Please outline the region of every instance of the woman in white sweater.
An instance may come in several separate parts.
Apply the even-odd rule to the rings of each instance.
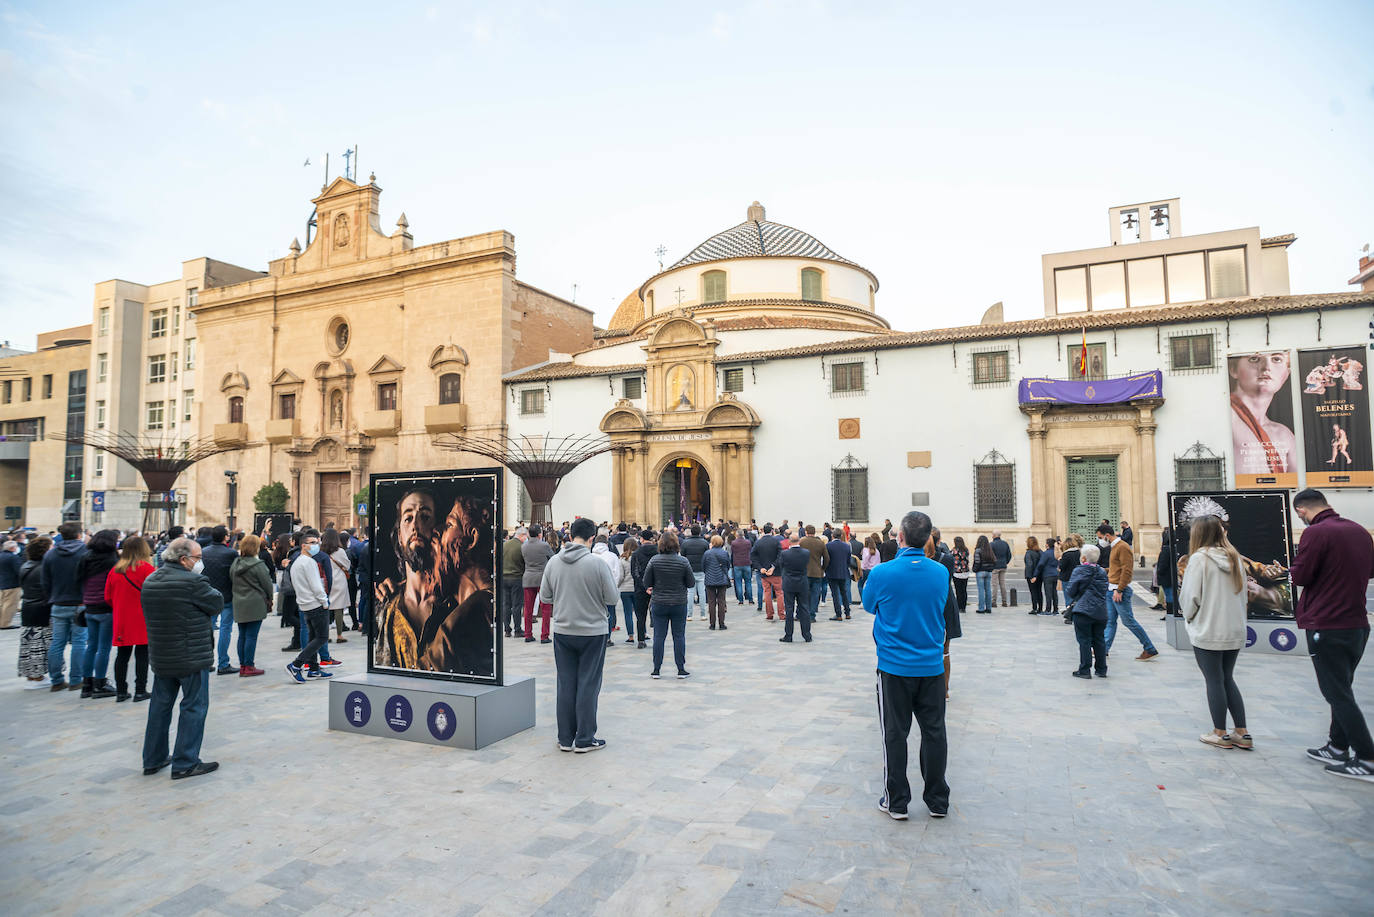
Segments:
[[[1232,676],[1239,653],[1246,643],[1246,606],[1245,574],[1239,553],[1230,543],[1220,520],[1213,516],[1202,516],[1192,522],[1189,534],[1191,553],[1188,558],[1179,598],[1180,608],[1197,663],[1206,681],[1208,703],[1214,730],[1200,737],[1202,742],[1217,748],[1253,749],[1253,741],[1246,728],[1243,700]],[[1226,723],[1228,709],[1235,729],[1228,733]]]

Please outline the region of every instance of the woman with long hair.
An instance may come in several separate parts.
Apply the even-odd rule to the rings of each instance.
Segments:
[[[81,698],[102,698],[116,696],[117,692],[106,677],[112,640],[112,610],[105,597],[106,578],[118,560],[119,532],[113,529],[96,532],[87,544],[87,552],[77,564],[76,581],[81,584],[87,633],[84,670],[87,674],[82,689]]]
[[[1058,598],[1058,559],[1055,553],[1056,539],[1051,537],[1046,539],[1045,547],[1042,551],[1037,574],[1040,586],[1043,591],[1042,612],[1047,615],[1059,615]]]
[[[47,657],[52,635],[51,610],[48,595],[42,584],[42,559],[54,542],[46,536],[40,536],[30,541],[25,549],[25,559],[19,570],[21,630],[19,649],[18,675],[27,679],[26,689],[35,689],[49,686]],[[55,689],[62,689],[60,683]]]
[[[116,703],[131,699],[127,675],[130,656],[135,659],[135,683],[132,698],[134,702],[146,701],[152,696],[148,691],[149,651],[146,624],[141,604],[141,593],[144,581],[154,570],[151,547],[143,537],[131,536],[122,543],[118,560],[106,578],[104,589],[106,600],[113,610],[113,645],[116,649],[114,668],[116,687]]]
[[[1026,541],[1026,548],[1023,556],[1024,570],[1024,578],[1026,582],[1031,603],[1030,615],[1039,615],[1043,607],[1043,591],[1041,585],[1039,570],[1042,552],[1037,538],[1031,534]]]
[[[351,569],[351,563],[343,547],[338,531],[334,529],[326,529],[321,535],[321,553],[327,556],[327,562],[332,565],[331,587],[329,591],[329,609],[335,623],[336,631],[335,643],[348,642],[343,635],[345,630],[344,615],[349,607],[348,575]]]
[[[639,546],[639,541],[632,536],[624,539],[618,556],[619,564],[619,573],[617,582],[626,628],[626,644],[635,643],[635,586],[631,566],[632,557]]]
[[[972,568],[976,581],[978,606],[976,610],[978,614],[990,614],[993,602],[992,595],[992,575],[997,563],[991,548],[989,540],[986,535],[980,535],[974,548]]]
[[[1217,748],[1253,749],[1253,741],[1247,730],[1243,700],[1232,676],[1240,650],[1245,646],[1247,600],[1244,569],[1239,553],[1230,543],[1220,519],[1206,514],[1194,520],[1189,529],[1190,554],[1179,596],[1180,608],[1197,663],[1206,682],[1208,704],[1214,729],[1200,737],[1201,742]],[[1234,727],[1230,733],[1225,727],[1229,710]]]
[[[265,674],[265,670],[255,666],[255,651],[261,624],[272,607],[274,596],[271,572],[260,556],[261,540],[257,535],[248,534],[241,540],[238,547],[239,555],[232,562],[229,570],[233,597],[233,614],[239,632],[237,648],[241,678]]]
[[[678,679],[686,679],[690,674],[685,667],[685,627],[688,604],[688,593],[695,588],[695,575],[688,560],[681,555],[678,537],[674,531],[667,531],[659,539],[656,553],[650,559],[643,576],[646,591],[651,598],[650,611],[653,622],[653,663],[652,678],[659,679],[667,634],[671,628]]]
[[[959,613],[965,613],[967,601],[967,587],[971,569],[970,560],[970,553],[962,536],[955,536],[951,553],[953,560],[952,583],[955,593],[956,603]]]

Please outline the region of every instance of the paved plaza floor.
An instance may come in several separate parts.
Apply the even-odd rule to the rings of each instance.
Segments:
[[[1139,611],[1162,656],[1136,663],[1137,642],[1123,630],[1108,680],[1071,679],[1077,651],[1069,627],[1015,608],[964,618],[965,638],[956,641],[949,711],[951,814],[932,821],[917,800],[910,822],[896,823],[877,810],[881,772],[869,618],[817,624],[814,644],[779,645],[780,626],[732,603],[728,631],[710,632],[699,619],[688,626],[688,681],[648,679],[650,651],[619,644],[609,654],[600,708],[605,750],[589,755],[560,754],[554,745],[552,647],[510,643],[506,671],[538,678],[538,726],[477,753],[327,731],[325,685],[290,683],[282,670],[284,632],[267,621],[258,655],[265,677],[214,676],[203,757],[222,764],[213,775],[182,781],[142,776],[139,754],[147,706],[25,690],[11,677],[0,688],[0,889],[6,914],[294,915],[717,914],[1368,914],[1374,905],[1374,785],[1330,777],[1302,751],[1323,741],[1327,715],[1307,659],[1246,654],[1237,669],[1257,750],[1217,751],[1197,741],[1208,726],[1202,678],[1191,656],[1168,649],[1158,613]],[[336,649],[344,672],[362,671],[365,643],[355,637]],[[1374,678],[1367,663],[1356,686],[1366,710],[1374,714]],[[0,633],[0,657],[13,664],[18,631]]]

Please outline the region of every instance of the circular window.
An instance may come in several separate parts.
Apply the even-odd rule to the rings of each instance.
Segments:
[[[327,334],[327,346],[331,353],[338,356],[346,349],[350,341],[351,335],[350,325],[342,318],[335,318],[329,324]]]

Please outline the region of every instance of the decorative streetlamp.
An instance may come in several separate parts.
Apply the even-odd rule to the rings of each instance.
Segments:
[[[532,502],[531,522],[545,523],[551,521],[551,503],[562,478],[588,459],[610,450],[612,446],[610,440],[602,434],[572,435],[559,438],[543,437],[486,437],[455,433],[442,436],[433,441],[436,446],[454,451],[478,454],[494,460],[515,474],[524,484]]]

